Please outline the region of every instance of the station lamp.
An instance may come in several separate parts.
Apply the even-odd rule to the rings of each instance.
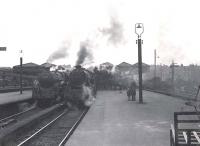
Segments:
[[[142,33],[143,35],[144,29],[143,23],[136,23],[135,26],[135,32],[138,36],[138,38],[141,38]]]
[[[142,44],[141,35],[142,35],[144,31],[144,27],[142,23],[136,23],[135,26],[135,32],[138,36],[138,38],[136,42],[138,45],[138,69],[139,85],[139,103],[143,103],[142,88],[143,88],[142,85]]]

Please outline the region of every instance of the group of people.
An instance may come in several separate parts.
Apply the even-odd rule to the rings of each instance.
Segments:
[[[137,100],[136,99],[135,95],[136,97],[136,83],[133,81],[130,85],[127,90],[128,101],[132,100],[133,101]]]

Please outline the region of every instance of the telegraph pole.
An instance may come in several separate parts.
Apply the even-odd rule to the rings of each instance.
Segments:
[[[172,82],[171,85],[172,83],[172,90],[174,93],[174,81],[175,71],[175,67],[177,67],[177,65],[175,65],[176,63],[175,64],[173,59],[172,62],[172,64],[170,66],[172,70],[171,78]]]
[[[157,59],[156,52],[156,48],[154,51],[154,87],[156,87],[156,57]]]
[[[172,60],[172,78],[171,76],[172,80],[172,85],[174,88],[174,60]]]
[[[23,53],[21,49],[20,54],[20,94],[22,94],[23,87],[22,86],[22,65],[23,61],[22,54]]]

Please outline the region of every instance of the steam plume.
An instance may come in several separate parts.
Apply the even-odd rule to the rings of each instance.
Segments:
[[[51,54],[47,60],[47,62],[51,63],[56,60],[59,59],[66,58],[64,57],[68,56],[67,50],[69,49],[70,45],[70,43],[69,42],[65,42],[62,47],[57,50]]]
[[[77,57],[78,55],[78,60],[76,61],[76,65],[79,65],[85,63],[87,61],[91,61],[92,63],[93,56],[91,50],[89,50],[89,45],[90,47],[89,41],[84,41],[86,42],[81,42],[80,45],[80,50],[78,52]]]
[[[85,106],[89,107],[89,106],[93,105],[92,104],[95,100],[94,96],[93,96],[91,88],[87,87],[88,86],[83,85],[83,92],[82,99],[84,102]]]
[[[103,35],[108,36],[108,43],[111,43],[116,46],[117,45],[123,42],[124,42],[124,40],[123,27],[121,23],[118,19],[119,18],[117,18],[113,16],[111,16],[110,21],[110,27],[106,28],[100,29],[100,31]]]

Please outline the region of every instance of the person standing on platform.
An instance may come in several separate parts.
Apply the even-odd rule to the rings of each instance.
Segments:
[[[136,84],[134,80],[130,85],[127,91],[128,101],[130,100],[135,101],[136,100],[135,95],[136,97]],[[132,98],[132,99],[129,98],[133,97]]]

